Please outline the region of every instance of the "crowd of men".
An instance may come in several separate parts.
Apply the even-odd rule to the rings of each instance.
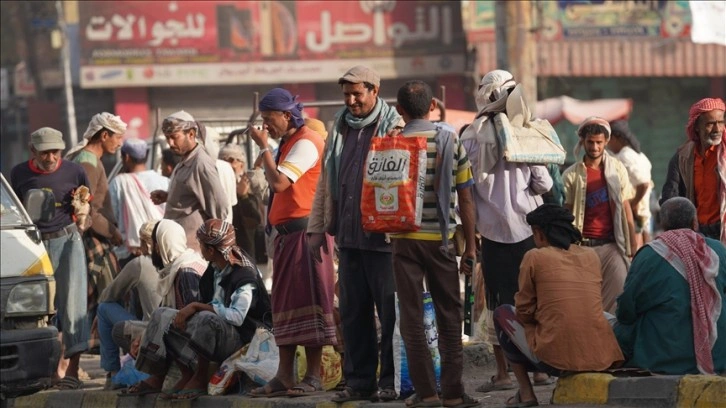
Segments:
[[[81,142],[61,158],[65,145],[61,132],[44,127],[30,134],[30,160],[14,167],[10,181],[18,197],[35,188],[53,192],[56,210],[52,220],[37,222],[54,268],[57,285],[55,323],[62,334],[63,356],[55,386],[60,389],[80,389],[78,357],[99,342],[102,368],[108,372],[107,388],[115,388],[113,378],[120,370],[119,349],[136,357],[136,368],[150,376],[125,390],[124,395],[160,394],[167,399],[193,399],[206,393],[209,362],[220,362],[251,340],[257,326],[272,327],[281,356],[275,378],[250,392],[250,397],[295,397],[323,391],[319,369],[324,346],[343,344],[343,381],[331,401],[396,400],[392,340],[396,318],[394,294],[398,293],[400,328],[415,394],[405,399],[406,407],[473,407],[481,404],[464,391],[460,274],[470,275],[476,262],[481,261],[497,372],[478,392],[515,389],[508,368],[515,374],[519,389],[506,406],[537,406],[533,385],[548,384],[555,375],[633,367],[664,374],[726,373],[726,138],[723,100],[713,97],[696,102],[689,112],[686,141],[671,159],[661,199],[660,235],[655,236],[650,212],[651,166],[626,122],[590,117],[579,126],[575,162],[561,173],[557,164],[509,161],[499,139],[470,137],[428,117],[436,106],[429,84],[411,80],[399,87],[395,108],[380,98],[380,76],[367,66],[354,66],[338,80],[344,103],[327,132],[321,122],[303,117],[303,105],[287,90],[275,87],[259,101],[263,127],[247,129],[260,154],[251,164],[240,145],[214,146],[207,128],[183,110],[164,118],[162,130],[170,149],[163,154],[161,173],[146,167],[148,151],[145,141],[123,138],[126,126],[120,117],[104,112],[94,116]],[[364,169],[373,137],[425,137],[427,158],[420,228],[413,232],[372,233],[363,228],[361,206]],[[476,97],[480,120],[475,133],[493,129],[496,114],[506,114],[507,99],[517,83],[511,73],[497,69],[483,77]],[[425,282],[435,307],[441,365],[440,390],[425,336],[422,297]],[[271,294],[267,290],[255,262],[255,231],[265,224],[273,270]],[[100,158],[121,149],[123,172],[109,182]],[[305,349],[308,370],[299,382],[294,360],[299,345]],[[464,247],[457,254],[453,241],[457,223],[462,225]],[[90,214],[81,211],[83,185],[90,190]],[[175,383],[164,386],[172,362],[180,369]],[[341,331],[336,329],[334,294],[338,290]]]

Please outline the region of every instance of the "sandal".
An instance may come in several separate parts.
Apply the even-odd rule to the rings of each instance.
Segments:
[[[462,402],[461,403],[453,405],[444,405],[444,407],[449,408],[470,408],[479,406],[482,403],[478,400],[473,398],[466,394],[461,395]]]
[[[533,385],[536,386],[544,386],[553,384],[556,380],[551,376],[548,376],[546,379],[537,381],[533,381]]]
[[[377,392],[365,393],[357,391],[347,385],[344,390],[336,393],[335,397],[332,398],[331,401],[337,403],[341,403],[351,401],[356,401],[365,400],[369,401],[374,402],[378,399]]]
[[[141,396],[149,394],[158,393],[162,392],[160,388],[156,388],[143,381],[140,382],[117,394],[117,395],[122,397],[133,396]]]
[[[288,394],[289,389],[276,377],[263,386],[256,388],[250,391],[249,396],[255,398],[268,398],[284,396]]]
[[[396,400],[397,398],[398,397],[394,388],[383,388],[378,390],[378,399],[382,402],[387,402]]]
[[[508,399],[505,406],[509,408],[516,408],[533,407],[539,405],[537,400],[523,401],[521,400],[521,396],[518,390],[517,393],[513,396]]]
[[[482,385],[475,389],[476,392],[480,392],[485,393],[493,391],[497,391],[514,389],[515,385],[511,382],[504,384],[497,384],[495,381],[496,375],[493,375],[488,382]]]
[[[420,398],[415,392],[411,396],[404,400],[405,407],[410,408],[423,408],[442,407],[442,403],[440,399],[429,401],[425,401]]]
[[[73,377],[66,376],[60,380],[54,387],[55,389],[63,391],[68,390],[78,390],[83,387],[83,383],[80,379]]]
[[[324,391],[321,383],[319,378],[306,377],[298,384],[287,391],[286,395],[292,398],[301,397],[319,394]]]
[[[207,395],[207,389],[182,389],[171,395],[169,399],[176,401],[180,400],[184,400],[193,401],[199,398],[199,397]]]

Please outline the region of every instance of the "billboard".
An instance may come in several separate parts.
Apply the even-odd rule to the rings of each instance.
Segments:
[[[352,65],[364,63],[378,70],[382,78],[459,73],[463,71],[466,40],[463,35],[460,2],[429,1],[359,0],[355,1],[88,1],[78,2],[81,54],[81,83],[83,87],[111,87],[242,84],[280,82],[314,82],[335,80]]]
[[[688,1],[642,0],[625,0],[621,1],[601,0],[561,0],[537,2],[541,9],[540,40],[555,41],[573,39],[599,39],[621,37],[627,38],[638,37],[642,38],[665,37],[688,37],[690,32],[691,18]]]

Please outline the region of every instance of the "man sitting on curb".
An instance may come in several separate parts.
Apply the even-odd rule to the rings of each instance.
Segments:
[[[726,373],[726,295],[726,249],[718,240],[708,238],[697,232],[698,222],[695,206],[685,197],[674,197],[664,202],[660,209],[661,225],[664,231],[658,238],[643,247],[636,255],[627,277],[623,294],[618,298],[617,319],[614,329],[622,350],[628,359],[626,365],[665,374],[709,374]]]
[[[526,222],[532,226],[536,248],[525,253],[520,269],[519,278],[519,290],[515,296],[515,305],[502,305],[494,311],[494,324],[499,342],[510,364],[519,384],[519,391],[507,401],[506,407],[528,407],[539,405],[528,375],[529,371],[544,372],[558,377],[563,371],[602,371],[624,360],[613,332],[605,318],[601,298],[602,275],[598,255],[593,249],[572,244],[581,239],[581,234],[572,224],[574,217],[568,209],[554,204],[545,204],[526,215]]]

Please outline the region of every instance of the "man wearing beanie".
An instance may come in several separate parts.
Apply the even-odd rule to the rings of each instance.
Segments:
[[[31,159],[14,167],[11,172],[11,185],[17,196],[23,198],[30,189],[41,189],[52,192],[55,200],[55,215],[50,221],[36,221],[52,264],[56,283],[56,297],[55,302],[58,312],[57,326],[62,335],[62,342],[64,353],[61,357],[70,360],[63,379],[56,385],[62,389],[78,389],[83,385],[78,376],[80,354],[88,349],[89,332],[86,291],[87,283],[87,263],[80,231],[75,222],[74,211],[71,203],[74,192],[81,186],[89,187],[90,183],[83,167],[73,162],[61,159],[61,154],[65,146],[61,132],[51,128],[45,127],[32,132],[30,145]]]
[[[126,139],[121,148],[121,156],[123,167],[123,172],[117,175],[109,184],[109,195],[119,230],[125,242],[114,249],[119,261],[121,269],[130,260],[141,254],[139,229],[146,221],[163,218],[165,204],[157,205],[151,201],[150,192],[158,189],[168,190],[169,180],[155,171],[147,169],[146,164],[148,149],[146,141],[139,139]]]
[[[339,79],[345,105],[336,115],[332,130],[326,140],[323,166],[307,231],[310,236],[310,250],[317,255],[325,243],[325,233],[334,234],[339,252],[339,301],[345,349],[343,371],[347,387],[332,399],[336,402],[376,399],[387,401],[395,399],[392,339],[395,320],[394,286],[391,247],[384,234],[377,233],[369,234],[363,231],[360,208],[363,172],[371,138],[384,136],[403,124],[400,115],[379,96],[380,77],[375,71],[365,66],[354,66]],[[381,324],[380,349],[378,344],[375,311]],[[380,379],[375,378],[380,358]]]

